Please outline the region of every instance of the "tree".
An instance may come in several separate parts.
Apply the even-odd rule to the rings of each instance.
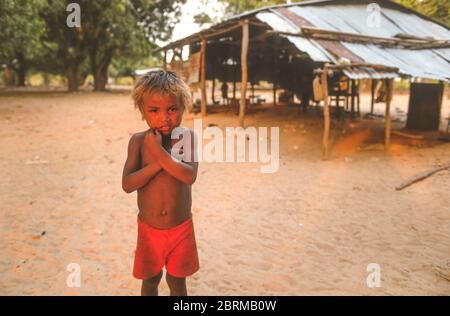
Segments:
[[[179,5],[186,0],[173,0],[166,1],[134,0],[130,1],[118,0],[93,1],[82,8],[84,14],[83,23],[91,70],[94,77],[94,90],[99,91],[105,90],[108,76],[108,69],[114,58],[141,58],[151,54],[151,49],[156,47],[154,43],[157,40],[164,40],[168,38],[181,12]]]
[[[94,90],[99,91],[104,90],[108,79],[108,70],[114,58],[118,58],[122,55],[132,58],[141,57],[143,53],[150,54],[151,47],[155,47],[154,41],[167,39],[170,35],[173,28],[181,12],[179,5],[187,0],[171,0],[163,1],[141,0],[99,0],[95,1],[85,0],[78,1],[81,11],[81,23],[80,27],[71,28],[66,25],[67,13],[66,8],[71,0],[59,1],[48,0],[42,2],[40,14],[46,25],[45,40],[57,44],[56,55],[67,77],[69,84],[69,91],[76,91],[83,79],[82,71],[84,61],[88,59],[91,73],[94,77]]]
[[[286,1],[282,0],[219,0],[226,3],[227,7],[226,12],[228,16],[236,15],[241,13],[259,8],[273,5],[282,4],[286,4]],[[299,1],[291,1],[294,2],[301,2]]]
[[[436,20],[450,27],[450,1],[446,0],[397,0],[395,1],[407,7],[419,12]]]
[[[55,52],[58,65],[63,69],[68,81],[68,91],[77,91],[83,80],[82,72],[84,63],[87,57],[88,52],[86,43],[84,30],[82,26],[76,27],[69,27],[67,24],[67,17],[69,13],[66,11],[67,5],[72,1],[68,0],[60,1],[62,0],[48,0],[40,2],[40,16],[46,25],[45,32],[42,38],[45,41],[50,42],[55,44]],[[89,4],[89,0],[79,0],[78,3],[82,6]]]
[[[1,45],[0,54],[0,63],[11,69],[17,74],[17,86],[25,86],[26,74],[32,66],[39,62],[39,58],[42,51],[42,47],[40,41],[40,35],[42,34],[44,26],[37,16],[38,10],[35,1],[17,0],[2,0],[0,3],[0,41]]]

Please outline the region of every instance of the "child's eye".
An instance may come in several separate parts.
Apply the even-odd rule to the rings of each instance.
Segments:
[[[172,108],[170,109],[169,110],[169,111],[174,112],[178,111],[177,110],[176,108]]]
[[[149,112],[156,112],[158,110],[154,109],[150,109]]]

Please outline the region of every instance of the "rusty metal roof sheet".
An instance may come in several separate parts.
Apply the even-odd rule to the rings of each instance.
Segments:
[[[306,5],[274,8],[257,13],[256,18],[270,26],[274,31],[300,34],[302,27],[307,26],[331,31],[386,38],[393,38],[400,33],[422,38],[429,37],[439,40],[450,40],[450,31],[444,27],[420,16],[407,11],[402,11],[387,7],[381,7],[379,24],[373,27],[367,21],[368,17],[367,4],[340,4],[335,3],[324,5]],[[341,57],[352,63],[362,63],[383,65],[393,67],[398,67],[400,75],[439,80],[450,81],[450,48],[420,49],[390,48],[368,43],[352,43],[334,40],[315,39],[298,36],[281,35],[290,41],[297,49],[308,54],[313,61],[337,63]],[[370,78],[391,78],[399,75],[394,73],[376,71],[369,68],[354,68],[350,70],[346,70],[346,74],[353,79]]]
[[[315,27],[332,31],[352,33],[363,35],[382,37],[393,37],[401,33],[419,37],[431,37],[435,39],[447,40],[450,39],[450,31],[442,26],[438,24],[422,18],[418,15],[379,5],[379,11],[375,8],[369,9],[367,3],[356,4],[334,4],[319,6],[293,6],[286,9],[303,19],[307,20]],[[379,19],[374,16],[379,12]]]

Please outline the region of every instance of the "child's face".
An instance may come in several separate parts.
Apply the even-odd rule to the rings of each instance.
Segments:
[[[184,107],[180,103],[178,99],[175,95],[162,95],[155,93],[143,95],[143,112],[144,118],[150,128],[157,129],[162,135],[170,135],[173,129],[181,124],[182,116],[184,112]]]

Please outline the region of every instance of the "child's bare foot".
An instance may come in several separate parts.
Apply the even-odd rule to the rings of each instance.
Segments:
[[[166,280],[168,285],[170,289],[170,295],[173,296],[187,296],[186,279],[187,278],[178,278],[170,275],[170,274],[166,272]]]
[[[145,280],[143,280],[141,290],[141,295],[144,296],[158,296],[158,286],[161,280],[163,272],[162,271],[157,275],[149,279]]]

